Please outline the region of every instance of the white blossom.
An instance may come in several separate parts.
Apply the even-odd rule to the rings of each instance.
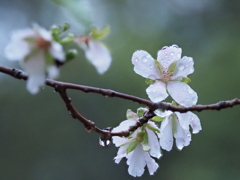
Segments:
[[[159,142],[158,138],[156,134],[152,129],[159,131],[156,125],[152,122],[147,122],[144,126],[139,128],[132,133],[130,137],[121,137],[113,136],[113,142],[119,149],[116,157],[114,158],[116,163],[119,163],[123,157],[127,157],[127,163],[129,166],[128,170],[129,174],[135,177],[143,175],[146,164],[150,175],[153,175],[156,170],[157,170],[159,166],[152,157],[159,158],[162,156]],[[112,132],[119,132],[127,130],[130,126],[135,125],[139,118],[137,114],[129,110],[128,109],[127,116],[128,120],[121,122],[119,126],[113,129]],[[143,136],[148,136],[148,143],[144,144]],[[132,150],[128,153],[129,149]]]
[[[110,52],[108,49],[100,40],[94,39],[91,37],[88,36],[84,38],[84,40],[83,42],[81,38],[76,40],[76,41],[85,52],[85,55],[89,62],[93,64],[99,74],[102,74],[106,72],[110,66],[112,60]],[[87,39],[85,42],[85,38]]]
[[[194,113],[190,112],[182,113],[177,112],[165,111],[163,114],[161,111],[157,110],[155,111],[156,115],[157,115],[161,117],[165,117],[165,118],[161,123],[159,136],[161,148],[166,150],[169,151],[172,149],[173,145],[173,136],[175,137],[176,145],[179,150],[182,150],[183,147],[189,145],[191,140],[190,125],[192,129],[192,133],[195,134],[202,130],[201,124],[199,119]]]
[[[183,106],[188,107],[196,104],[198,97],[195,91],[191,89],[192,88],[182,81],[186,80],[188,75],[194,72],[193,63],[194,65],[193,58],[185,56],[181,58],[182,49],[175,45],[169,47],[165,46],[162,49],[158,51],[158,56],[156,61],[152,58],[150,54],[143,50],[139,50],[134,53],[132,57],[132,63],[134,66],[134,71],[138,74],[144,77],[155,81],[155,83],[151,84],[146,90],[149,97],[153,102],[159,102],[167,98],[169,93],[175,101]]]
[[[44,85],[46,76],[51,78],[55,78],[59,75],[58,70],[54,63],[54,58],[60,61],[65,61],[65,55],[62,46],[58,43],[53,40],[51,33],[43,28],[35,24],[31,30],[30,28],[16,31],[12,34],[10,43],[6,46],[5,51],[5,56],[10,60],[15,61],[19,61],[28,75],[27,86],[28,91],[33,94],[38,93],[40,87]]]

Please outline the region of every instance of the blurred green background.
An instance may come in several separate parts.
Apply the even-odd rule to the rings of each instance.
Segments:
[[[111,27],[112,31],[106,41],[111,49],[113,60],[111,67],[104,75],[100,76],[91,64],[87,62],[82,51],[74,61],[61,68],[61,76],[58,80],[111,89],[146,98],[144,78],[134,73],[131,58],[134,51],[140,49],[146,50],[154,57],[163,46],[176,44],[183,49],[183,55],[193,57],[195,64],[195,73],[189,76],[192,81],[189,85],[198,93],[199,99],[198,104],[208,104],[239,97],[240,91],[240,2],[236,0],[149,0],[91,0],[87,1],[74,0],[65,2],[71,2],[72,12],[48,0],[0,0],[0,53],[1,65],[20,68],[18,64],[8,62],[4,57],[3,50],[9,40],[11,31],[28,27],[35,22],[48,29],[53,24],[59,24],[63,22],[69,22],[72,26],[71,31],[80,36],[86,29],[81,25],[83,21],[90,21],[94,26],[102,27],[108,23]],[[105,179],[126,180],[135,178],[128,175],[126,162],[124,158],[119,165],[113,161],[118,149],[113,146],[109,148],[101,148],[98,143],[98,134],[86,132],[81,123],[71,118],[58,94],[53,92],[53,88],[45,87],[35,97],[26,91],[25,83],[0,73],[1,88],[0,93],[0,180],[50,180]],[[198,135],[193,135],[191,144],[180,152],[175,148],[170,152],[163,152],[164,156],[158,162],[160,166],[154,176],[150,176],[147,170],[140,179],[183,180],[240,180],[240,107],[219,111],[205,111],[197,114],[201,120],[203,129]],[[76,108],[86,117],[96,122],[100,128],[117,126],[125,117],[126,110],[131,109],[135,111],[139,106],[135,103],[115,98],[108,98],[98,95],[72,91],[70,95]]]

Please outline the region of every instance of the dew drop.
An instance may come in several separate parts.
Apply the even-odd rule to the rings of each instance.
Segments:
[[[197,99],[198,98],[194,97],[192,99],[193,102],[197,101]]]
[[[172,47],[176,48],[180,48],[175,44],[173,44]]]
[[[137,57],[134,61],[137,63],[138,61]]]
[[[172,52],[171,51],[170,56],[174,56],[175,54],[176,53]]]
[[[144,63],[148,62],[148,58],[144,57],[146,58],[143,58],[143,62],[146,62]]]
[[[168,48],[168,46],[164,46],[161,50],[164,50]]]
[[[109,140],[102,140],[100,137],[99,140],[99,145],[103,147],[109,147],[111,145],[111,141]]]
[[[185,69],[185,66],[183,65],[181,65],[177,68],[181,71]]]
[[[148,58],[152,57],[148,54],[145,56]]]
[[[150,75],[149,74],[148,79],[155,80],[158,78],[154,75]]]

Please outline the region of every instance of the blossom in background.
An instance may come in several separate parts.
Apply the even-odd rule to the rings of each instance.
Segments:
[[[159,166],[152,157],[159,158],[162,156],[159,142],[158,138],[155,132],[159,132],[158,127],[152,122],[148,122],[141,127],[136,130],[128,137],[121,137],[113,136],[113,142],[119,149],[116,157],[114,158],[116,163],[119,163],[123,157],[127,157],[127,163],[129,166],[128,170],[129,174],[135,177],[140,176],[144,173],[144,169],[146,165],[150,174],[152,176]],[[113,129],[112,132],[119,132],[127,130],[130,126],[135,125],[139,118],[139,116],[135,113],[128,109],[127,114],[127,120],[121,122],[119,126]]]
[[[202,130],[201,124],[199,119],[195,114],[191,112],[183,113],[167,111],[163,112],[156,110],[155,113],[160,117],[165,117],[165,119],[161,122],[160,129],[159,137],[160,141],[160,145],[162,149],[169,151],[172,149],[173,145],[173,136],[175,137],[176,141],[176,145],[179,150],[182,150],[183,147],[189,145],[191,140],[191,135],[189,125],[192,129],[192,133],[195,134]]]
[[[110,66],[112,60],[110,52],[103,42],[99,39],[101,39],[106,36],[109,32],[109,27],[107,26],[100,31],[98,29],[94,28],[92,30],[90,34],[91,35],[84,35],[79,37],[75,40],[78,45],[84,50],[86,58],[93,64],[99,74],[102,74],[106,72]]]
[[[35,25],[31,28],[16,31],[12,34],[10,43],[6,46],[5,51],[5,55],[7,59],[14,61],[19,61],[28,75],[27,86],[28,91],[33,94],[38,93],[40,87],[45,84],[46,72],[48,78],[55,78],[59,75],[58,69],[55,65],[55,59],[59,61],[64,61],[65,55],[62,46],[58,43],[53,40],[51,33],[43,28],[38,26],[39,25]]]
[[[187,107],[191,106],[196,104],[198,97],[195,91],[190,88],[186,82],[190,80],[186,77],[190,74],[194,72],[193,63],[194,65],[193,58],[185,56],[181,58],[182,49],[175,45],[169,47],[165,46],[160,51],[158,51],[158,55],[157,60],[153,59],[150,54],[145,51],[141,50],[134,52],[132,59],[132,63],[134,66],[134,71],[138,74],[152,81],[152,83],[146,90],[149,97],[153,102],[159,102],[167,98],[169,93],[174,100],[181,105]]]

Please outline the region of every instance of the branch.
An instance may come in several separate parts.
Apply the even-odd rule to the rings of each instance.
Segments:
[[[111,137],[114,136],[127,137],[133,131],[140,127],[150,119],[155,116],[154,112],[156,109],[169,110],[175,112],[179,112],[184,113],[190,111],[197,111],[199,112],[205,110],[220,110],[225,108],[229,108],[240,104],[240,99],[237,98],[229,101],[221,101],[215,104],[205,105],[197,105],[190,107],[184,107],[174,106],[170,104],[162,102],[154,103],[148,100],[138,97],[114,91],[109,89],[105,89],[87,86],[69,83],[51,80],[47,79],[46,81],[46,85],[52,87],[59,93],[65,104],[67,108],[71,113],[71,115],[74,119],[78,119],[85,127],[88,132],[94,131],[101,134],[101,139],[106,141],[107,140],[111,140]],[[138,119],[140,120],[134,125],[129,127],[129,129],[125,131],[112,133],[110,129],[101,129],[96,126],[95,123],[87,119],[83,116],[76,110],[69,97],[67,93],[66,89],[79,90],[87,93],[90,92],[110,97],[116,97],[128,100],[139,103],[139,104],[143,104],[149,107],[149,111],[142,117]],[[28,78],[25,72],[17,69],[8,68],[0,66],[0,72],[7,74],[15,78],[20,79],[27,80]]]

